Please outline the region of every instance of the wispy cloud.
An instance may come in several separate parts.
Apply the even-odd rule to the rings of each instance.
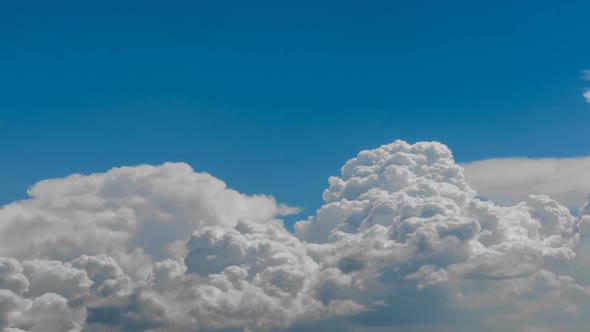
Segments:
[[[590,81],[590,70],[586,70],[582,71],[582,79],[589,81]],[[587,89],[583,94],[584,97],[589,104],[590,102],[590,89]]]

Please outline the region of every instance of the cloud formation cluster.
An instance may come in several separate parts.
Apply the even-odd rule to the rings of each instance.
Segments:
[[[579,217],[546,196],[531,196],[515,206],[504,207],[480,200],[464,179],[463,169],[454,162],[451,152],[442,144],[396,142],[363,152],[343,166],[340,177],[331,177],[323,195],[325,203],[315,215],[295,225],[296,233],[287,232],[279,217],[294,211],[268,196],[240,194],[208,174],[195,172],[183,163],[117,168],[105,173],[42,181],[29,190],[30,198],[0,208],[0,328],[6,331],[173,331],[325,329],[327,325],[339,326],[339,330],[389,330],[468,331],[475,327],[493,331],[580,331],[590,305],[590,287],[577,279],[589,264],[577,255],[590,221],[590,208],[584,206]]]

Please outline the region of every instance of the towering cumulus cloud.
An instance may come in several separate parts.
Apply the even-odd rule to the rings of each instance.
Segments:
[[[527,200],[509,208],[480,200],[464,180],[462,168],[455,164],[450,150],[438,143],[419,143],[412,145],[398,141],[371,151],[363,151],[343,166],[340,177],[329,178],[329,187],[324,193],[325,204],[315,215],[297,223],[293,234],[284,229],[280,216],[292,212],[292,208],[277,204],[271,196],[247,196],[227,188],[223,182],[205,173],[195,173],[186,163],[117,168],[106,173],[42,181],[29,190],[31,198],[4,206],[0,212],[0,326],[5,331],[181,331],[330,330],[471,331],[476,328],[488,331],[585,331],[590,309],[589,259],[580,254],[590,219],[590,208],[583,206],[579,217],[572,216],[567,208],[545,196],[529,196]]]

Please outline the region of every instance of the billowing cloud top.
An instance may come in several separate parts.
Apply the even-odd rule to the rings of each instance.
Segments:
[[[117,168],[105,173],[42,181],[29,190],[31,198],[4,206],[0,212],[0,328],[6,331],[157,331],[324,329],[330,325],[342,330],[470,331],[477,328],[493,331],[583,331],[590,308],[590,289],[583,277],[589,269],[587,260],[580,252],[590,220],[589,207],[583,207],[579,217],[572,216],[567,208],[545,196],[530,196],[523,202],[507,208],[480,199],[465,181],[462,168],[456,165],[448,148],[440,143],[419,143],[412,145],[398,141],[371,151],[363,151],[343,166],[341,176],[329,178],[329,187],[324,193],[325,204],[315,215],[295,225],[296,233],[287,232],[278,216],[293,210],[277,204],[272,197],[242,195],[206,173],[195,173],[186,163]]]

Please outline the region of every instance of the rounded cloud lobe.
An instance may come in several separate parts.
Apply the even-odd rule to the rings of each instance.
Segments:
[[[467,331],[477,327],[492,331],[582,331],[590,305],[590,289],[580,276],[589,270],[590,263],[579,251],[584,248],[590,208],[583,207],[579,216],[572,216],[568,208],[547,197],[530,195],[524,202],[506,208],[480,199],[465,181],[462,168],[455,163],[447,147],[438,143],[419,143],[412,145],[399,141],[363,152],[343,166],[340,177],[331,177],[323,195],[325,203],[314,216],[295,224],[295,234],[285,229],[279,216],[295,210],[279,204],[270,196],[240,194],[208,174],[195,172],[183,163],[117,168],[105,173],[42,181],[30,189],[31,198],[4,206],[0,211],[0,328],[4,331],[152,331],[324,329],[327,324],[337,324],[340,330],[390,330]]]

